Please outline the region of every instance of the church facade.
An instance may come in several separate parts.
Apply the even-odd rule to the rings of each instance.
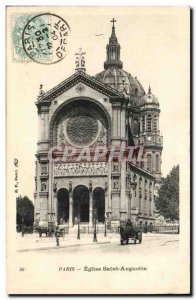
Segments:
[[[162,139],[159,128],[159,117],[160,111],[158,99],[153,95],[150,86],[146,93],[137,78],[124,70],[122,61],[120,59],[120,45],[117,39],[113,22],[112,32],[106,50],[106,58],[103,71],[94,76],[89,76],[86,72],[83,51],[78,52],[76,58],[76,72],[71,76],[52,89],[47,92],[42,91],[42,85],[36,104],[38,112],[39,126],[39,134],[37,146],[34,202],[35,206],[35,222],[41,225],[50,223],[61,224],[67,224],[71,227],[75,225],[79,219],[81,223],[92,224],[95,211],[98,222],[103,223],[106,216],[112,222],[117,223],[121,220],[131,219],[132,222],[139,224],[154,224],[155,217],[154,213],[155,209],[154,201],[161,183],[161,167]],[[143,149],[142,159],[134,159],[130,160],[114,155],[110,160],[107,155],[100,154],[100,149],[107,149],[111,154],[111,149],[133,149]],[[95,154],[99,154],[95,160]]]

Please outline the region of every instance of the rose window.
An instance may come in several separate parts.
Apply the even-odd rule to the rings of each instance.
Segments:
[[[94,141],[97,135],[98,131],[98,123],[94,115],[91,114],[85,111],[78,111],[69,116],[69,117],[67,121],[66,128],[67,136],[71,143],[75,145],[82,146],[88,145]]]

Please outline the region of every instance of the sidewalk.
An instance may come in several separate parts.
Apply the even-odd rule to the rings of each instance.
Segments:
[[[80,234],[80,240],[77,239],[77,234],[70,233],[65,235],[65,237],[59,237],[59,246],[56,246],[56,237],[44,237],[46,236],[40,238],[38,234],[27,234],[23,237],[19,234],[17,234],[17,249],[19,252],[23,252],[36,251],[53,249],[66,248],[74,247],[79,246],[79,247],[88,246],[92,246],[104,244],[114,243],[119,244],[120,242],[120,234],[108,233],[105,238],[103,233],[97,234],[97,242],[93,242],[93,234]],[[149,238],[160,240],[158,239],[167,239],[175,236],[179,240],[179,234],[172,234],[152,233],[143,233],[143,240],[149,240]]]
[[[100,244],[104,244],[111,243],[111,237],[107,236],[107,238],[100,234],[97,235],[97,242],[93,242],[93,234],[81,234],[79,240],[77,239],[77,235],[75,235],[69,234],[59,238],[59,246],[56,246],[56,238],[54,237],[41,237],[41,238],[37,235],[34,234],[30,235],[26,235],[22,238],[21,234],[17,236],[17,250],[20,252],[37,251],[44,250],[61,248],[65,248],[79,246],[88,246]],[[120,236],[116,235],[118,239],[119,241],[119,237]]]

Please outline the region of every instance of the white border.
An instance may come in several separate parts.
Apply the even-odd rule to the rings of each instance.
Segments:
[[[5,118],[6,113],[5,98],[6,93],[5,80],[6,77],[5,72],[5,23],[5,7],[8,6],[190,6],[194,11],[196,6],[196,0],[164,0],[166,1],[160,0],[153,1],[143,0],[144,1],[136,0],[138,1],[114,0],[110,1],[106,0],[93,1],[67,0],[66,1],[60,0],[44,0],[31,2],[27,0],[20,1],[14,0],[4,1],[6,0],[1,0],[0,3],[0,49],[0,76],[1,74],[0,83],[1,83],[0,88],[0,145],[1,143],[0,152],[0,189],[1,193],[0,202],[0,221],[1,219],[0,234],[1,239],[0,248],[0,263],[1,269],[0,292],[0,299],[7,299],[6,290],[5,291],[6,283],[6,266],[5,237],[6,233],[5,228],[6,221],[5,216],[6,209],[5,178],[5,132],[6,128],[5,123],[6,119]],[[193,41],[195,41],[195,31],[194,20],[193,23]],[[194,187],[196,183],[196,179],[192,178],[192,187]],[[195,110],[191,113],[194,114],[193,120],[194,119],[196,110],[196,105],[192,105]],[[195,78],[193,78],[193,85],[192,90],[195,85]],[[195,124],[194,124],[193,133],[196,132]],[[196,205],[194,205],[194,215],[195,217],[195,209]],[[194,61],[193,70],[195,66],[195,62]],[[25,299],[29,297],[27,297],[20,297]],[[194,163],[194,171],[195,169],[195,161]],[[193,104],[195,99],[192,99]],[[36,298],[41,299],[41,296]],[[194,203],[194,196],[192,200]],[[193,48],[194,50],[194,43]],[[195,263],[194,268],[195,270]]]

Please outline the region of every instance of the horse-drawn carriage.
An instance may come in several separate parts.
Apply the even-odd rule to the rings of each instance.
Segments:
[[[129,240],[133,240],[135,245],[137,243],[137,239],[138,240],[140,244],[142,241],[142,229],[139,227],[135,225],[133,225],[129,220],[126,222],[121,222],[119,227],[120,239],[121,244],[122,246],[125,241],[127,245],[129,242]]]
[[[42,234],[45,234],[46,237],[53,237],[55,235],[56,227],[54,226],[45,227],[43,226],[38,226],[36,229],[36,230],[39,234],[39,237],[42,237]],[[59,236],[64,237],[65,235],[65,229],[63,228],[59,228]]]

